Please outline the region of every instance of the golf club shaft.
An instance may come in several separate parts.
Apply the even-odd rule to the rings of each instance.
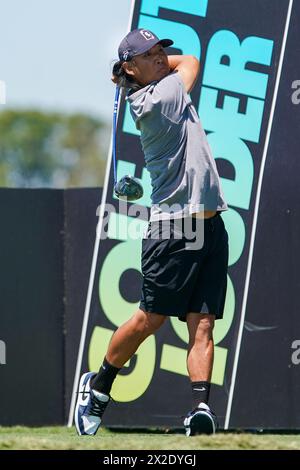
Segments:
[[[116,155],[116,142],[117,122],[118,107],[119,101],[120,89],[117,85],[116,89],[114,102],[113,119],[113,160],[114,180],[114,186],[117,182],[117,176]]]

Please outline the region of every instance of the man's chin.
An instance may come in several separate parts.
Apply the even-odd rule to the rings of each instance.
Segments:
[[[171,70],[170,70],[166,68],[166,69],[161,70],[159,74],[158,75],[157,81],[158,80],[160,80],[164,78],[170,74]]]

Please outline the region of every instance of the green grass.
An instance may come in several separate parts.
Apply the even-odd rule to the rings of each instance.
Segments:
[[[125,433],[103,429],[94,437],[78,437],[74,428],[58,427],[31,428],[21,427],[12,427],[8,428],[0,427],[0,449],[48,449],[69,450],[73,449],[114,450],[137,450],[141,449],[152,450],[184,450],[207,449],[277,449],[300,449],[300,435],[248,434],[235,434],[219,433],[213,436],[197,436],[188,438],[181,434],[133,432]]]

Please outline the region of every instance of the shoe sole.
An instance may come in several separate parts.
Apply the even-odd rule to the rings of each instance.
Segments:
[[[193,436],[199,434],[215,434],[216,428],[215,422],[214,421],[212,417],[207,413],[199,411],[197,414],[190,418],[190,422],[186,423],[187,429],[187,436]]]

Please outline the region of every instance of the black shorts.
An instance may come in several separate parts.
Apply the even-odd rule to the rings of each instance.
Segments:
[[[222,218],[219,212],[213,217],[205,220],[189,217],[190,227],[194,234],[203,233],[204,237],[202,247],[195,249],[198,245],[193,245],[196,235],[191,239],[191,232],[181,231],[181,238],[177,238],[183,219],[168,221],[167,237],[161,238],[164,222],[149,222],[147,233],[142,242],[142,251],[141,264],[143,279],[141,298],[139,308],[144,311],[176,317],[185,322],[187,313],[192,312],[211,314],[215,315],[220,320],[223,316],[227,285],[228,251],[228,235]],[[153,239],[154,232],[160,236]]]

